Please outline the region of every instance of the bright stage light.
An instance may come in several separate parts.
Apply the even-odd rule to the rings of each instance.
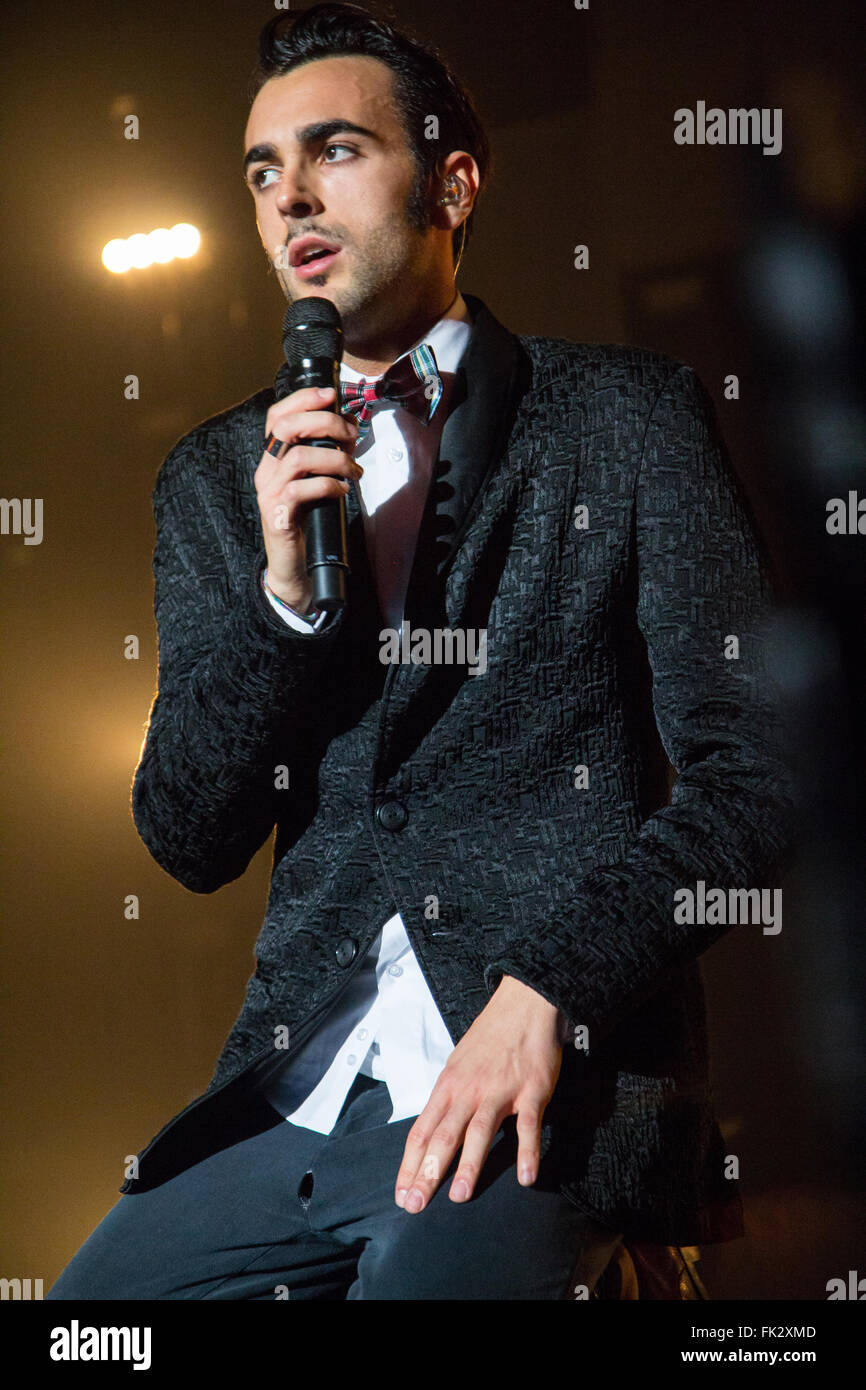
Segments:
[[[103,248],[102,261],[105,267],[112,273],[119,274],[127,272],[131,264],[126,239],[113,239]]]
[[[166,263],[173,259],[176,254],[172,234],[167,228],[158,228],[148,234],[147,238],[151,256],[153,262]]]
[[[201,241],[200,234],[195,226],[185,223],[179,223],[173,226],[170,233],[175,255],[181,258],[188,258],[195,254],[199,248]]]
[[[147,235],[139,233],[128,238],[127,244],[131,265],[137,268],[146,268],[152,264],[152,257]]]
[[[148,234],[138,233],[126,239],[114,239],[106,244],[102,252],[102,262],[106,269],[115,274],[125,273],[132,267],[143,269],[155,263],[164,264],[176,258],[187,259],[195,255],[201,244],[201,235],[194,225],[186,223],[177,223],[170,230],[160,226]]]

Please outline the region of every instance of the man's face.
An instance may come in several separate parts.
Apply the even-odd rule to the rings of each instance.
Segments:
[[[352,55],[315,60],[267,82],[254,100],[245,132],[246,178],[255,200],[259,234],[289,302],[318,293],[338,306],[348,341],[385,328],[421,298],[433,266],[433,248],[429,234],[410,224],[408,208],[415,180],[415,166],[393,98],[393,76],[387,66],[373,58]],[[338,254],[309,270],[288,263],[299,254],[299,239],[312,234],[338,247]]]

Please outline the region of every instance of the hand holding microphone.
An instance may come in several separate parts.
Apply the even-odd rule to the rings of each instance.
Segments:
[[[356,421],[339,413],[339,367],[342,356],[342,332],[338,311],[329,300],[311,297],[290,304],[284,320],[284,347],[293,391],[268,409],[265,428],[268,442],[254,476],[268,565],[268,587],[295,611],[305,615],[314,607],[332,611],[344,606],[347,566],[345,494],[364,471],[351,457],[359,433]]]

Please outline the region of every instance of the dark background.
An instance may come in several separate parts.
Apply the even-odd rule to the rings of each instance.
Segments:
[[[125,1160],[204,1087],[242,1000],[267,891],[269,845],[240,880],[208,898],[189,894],[153,864],[132,824],[128,796],[155,684],[151,491],[159,463],[182,432],[270,382],[279,363],[283,297],[268,270],[241,175],[242,138],[258,32],[274,10],[260,0],[197,4],[166,0],[58,4],[25,4],[4,21],[5,166],[3,496],[44,498],[44,542],[2,535],[4,690],[4,1235],[0,1275],[53,1280],[118,1195]],[[515,332],[648,345],[691,363],[705,382],[774,560],[782,610],[779,636],[811,820],[802,853],[784,888],[784,931],[774,938],[744,926],[705,955],[717,1105],[729,1150],[739,1156],[750,1238],[704,1251],[703,1273],[713,1298],[825,1298],[826,1281],[865,1267],[862,1177],[862,987],[858,957],[864,904],[860,630],[863,539],[825,536],[825,500],[866,484],[863,468],[857,246],[864,203],[861,7],[853,2],[594,0],[586,13],[558,3],[395,0],[391,16],[440,48],[473,93],[492,140],[496,164],[458,280]],[[673,111],[696,105],[783,107],[783,152],[674,144]],[[106,240],[181,220],[198,225],[204,245],[194,260],[113,277],[99,262]],[[849,314],[823,315],[822,264],[838,269]],[[139,115],[140,140],[124,140],[122,115]],[[141,400],[124,400],[126,374],[140,376]],[[589,245],[590,269],[572,268],[576,244]],[[724,399],[724,377],[739,375],[740,400]],[[124,898],[139,895],[140,920],[124,919]],[[140,659],[123,659],[126,635],[139,636]]]

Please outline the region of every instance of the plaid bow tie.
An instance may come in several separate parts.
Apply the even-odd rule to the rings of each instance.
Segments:
[[[432,346],[423,344],[397,360],[382,377],[373,382],[363,378],[356,382],[340,382],[341,411],[357,414],[359,426],[359,440],[369,433],[373,404],[380,400],[394,400],[429,425],[442,394],[442,383]]]

